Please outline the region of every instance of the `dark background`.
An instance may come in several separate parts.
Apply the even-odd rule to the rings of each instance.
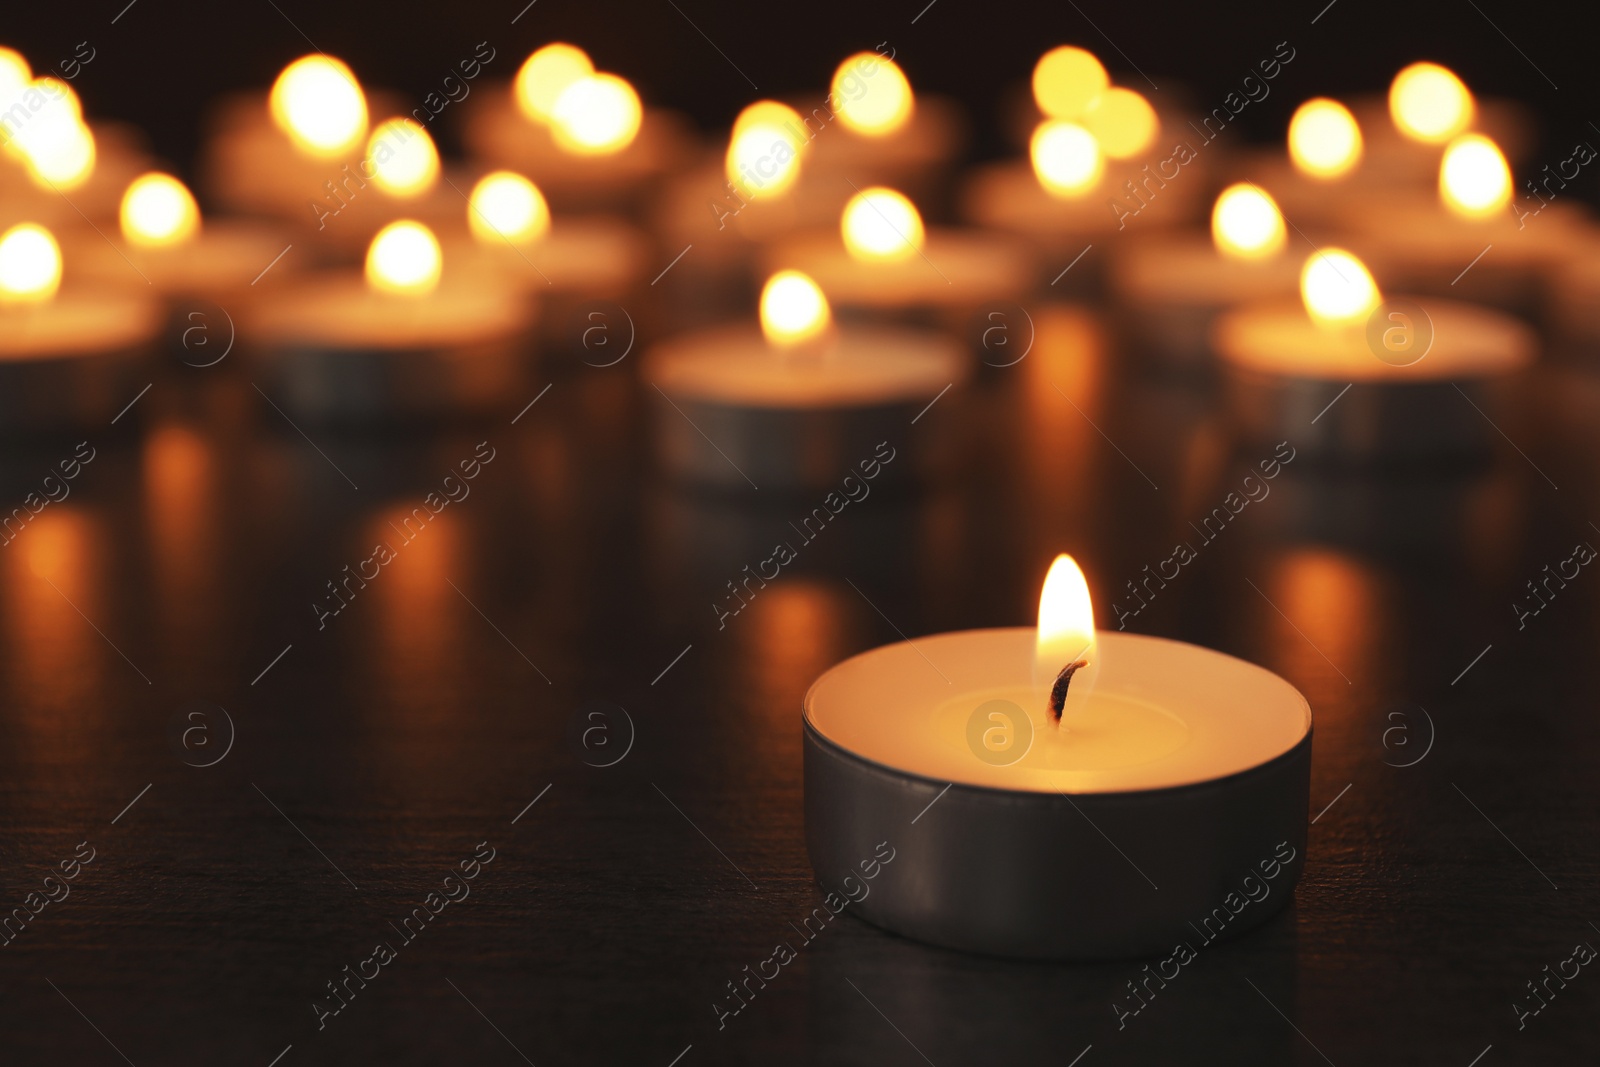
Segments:
[[[127,0],[68,4],[9,4],[2,34],[40,69],[70,56],[84,39],[98,51],[77,86],[91,113],[133,121],[149,131],[159,152],[183,166],[193,158],[207,104],[218,92],[266,87],[285,63],[315,47],[347,60],[367,87],[389,87],[418,100],[485,39],[498,51],[490,76],[508,78],[529,52],[552,39],[568,39],[586,48],[601,66],[633,79],[647,101],[682,109],[708,130],[723,127],[750,99],[822,90],[843,55],[889,41],[916,88],[954,95],[967,103],[978,128],[977,154],[998,153],[1003,145],[994,124],[1004,92],[1026,81],[1036,56],[1057,43],[1076,43],[1097,52],[1117,82],[1149,93],[1141,68],[1167,95],[1185,91],[1204,108],[1212,107],[1283,40],[1299,53],[1268,99],[1247,108],[1237,124],[1250,139],[1279,138],[1295,105],[1311,95],[1382,91],[1398,68],[1420,58],[1452,66],[1477,94],[1519,98],[1538,111],[1548,148],[1593,136],[1593,15],[1581,6],[1544,7],[1497,0],[1408,3],[1338,0],[1312,24],[1327,2],[1137,3],[938,0],[913,23],[926,1],[767,3],[721,0],[598,2],[539,0],[512,26],[525,1],[440,3],[433,0],[232,0],[139,0],[112,26]],[[759,88],[759,95],[729,62],[730,58]],[[443,123],[447,147],[454,123]]]

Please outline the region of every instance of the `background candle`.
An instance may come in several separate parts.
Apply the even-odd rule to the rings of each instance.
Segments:
[[[906,481],[915,465],[923,473],[949,455],[949,435],[919,435],[911,421],[945,391],[965,380],[969,372],[959,345],[937,334],[901,329],[833,324],[825,296],[811,279],[788,270],[769,279],[761,300],[761,330],[735,326],[691,332],[661,345],[646,357],[644,375],[657,395],[657,450],[669,472],[688,481],[725,488],[830,489],[859,462],[916,434],[928,447],[910,449],[909,461],[884,470],[891,481]]]
[[[522,391],[534,305],[513,287],[494,283],[480,274],[464,276],[444,271],[440,247],[433,233],[420,223],[404,219],[381,230],[369,249],[364,278],[349,274],[313,277],[256,305],[246,322],[249,332],[260,340],[265,368],[288,406],[310,417],[332,421],[447,414],[512,404]]]
[[[1532,331],[1510,316],[1474,305],[1433,299],[1392,298],[1385,303],[1362,261],[1342,249],[1327,248],[1309,257],[1302,274],[1303,306],[1288,302],[1239,308],[1218,318],[1212,338],[1224,370],[1225,392],[1234,427],[1245,437],[1264,442],[1289,440],[1304,454],[1358,461],[1484,456],[1498,437],[1494,422],[1504,415],[1510,381],[1531,363],[1536,349]]]
[[[159,331],[160,319],[153,302],[124,288],[81,286],[61,291],[62,253],[52,234],[41,226],[24,222],[0,235],[0,434],[106,422],[138,391],[132,382],[140,361]]]
[[[883,55],[881,51],[856,53],[838,64],[826,99],[799,101],[810,146],[810,166],[822,181],[845,176],[857,184],[890,183],[918,187],[954,156],[964,141],[965,131],[960,111],[952,100],[915,94],[908,79],[891,55]]]

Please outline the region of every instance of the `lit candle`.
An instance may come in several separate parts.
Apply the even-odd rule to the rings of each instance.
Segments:
[[[359,200],[384,194],[362,192],[374,179],[375,162],[363,153],[369,128],[368,95],[347,63],[319,52],[290,62],[279,74],[264,99],[255,93],[225,103],[216,120],[217,134],[207,143],[205,169],[209,189],[229,206],[248,211],[267,211],[304,223],[317,223],[316,204],[326,202],[327,211],[338,210],[345,199]]]
[[[1311,739],[1311,709],[1294,687],[1264,669],[1194,645],[1118,632],[1097,632],[1084,576],[1069,556],[1052,564],[1041,595],[1038,627],[941,633],[875,649],[836,665],[814,683],[804,701],[806,823],[811,864],[824,882],[837,878],[886,840],[895,848],[895,868],[857,905],[863,918],[901,934],[951,947],[998,955],[1076,959],[1138,956],[1171,949],[1246,879],[1260,880],[1270,861],[1290,866],[1270,900],[1229,934],[1266,920],[1291,896],[1306,838]]]
[[[1533,318],[1542,312],[1550,277],[1563,263],[1584,254],[1592,224],[1587,208],[1573,201],[1545,203],[1534,198],[1535,209],[1513,205],[1514,184],[1505,155],[1493,140],[1480,133],[1462,133],[1449,140],[1439,159],[1435,190],[1397,189],[1380,198],[1343,204],[1337,217],[1351,239],[1395,284],[1409,291],[1486,303]]]
[[[1290,117],[1282,153],[1246,154],[1234,170],[1273,196],[1286,216],[1301,225],[1336,222],[1342,209],[1357,210],[1389,193],[1367,162],[1367,135],[1351,110],[1337,100],[1320,97],[1303,102]]]
[[[588,54],[577,46],[557,41],[530,54],[509,88],[484,87],[465,104],[465,142],[473,156],[492,167],[513,170],[529,176],[557,206],[589,207],[617,205],[649,190],[651,183],[679,163],[692,136],[686,121],[674,113],[644,106],[635,88],[622,76],[597,70]]]
[[[667,469],[684,480],[731,489],[830,489],[860,461],[870,461],[883,442],[892,450],[914,432],[912,420],[947,389],[965,380],[969,370],[959,346],[939,334],[903,329],[835,324],[826,296],[811,278],[797,271],[782,271],[769,278],[760,297],[760,330],[741,325],[690,333],[663,344],[647,355],[644,374],[660,397],[657,414],[658,450]],[[886,470],[893,480],[904,480],[909,462]]]
[[[1534,123],[1524,107],[1504,101],[1480,101],[1454,71],[1434,62],[1414,62],[1397,72],[1385,97],[1358,98],[1352,107],[1369,137],[1369,161],[1366,168],[1388,188],[1426,186],[1438,166],[1440,149],[1463,133],[1477,131],[1490,137],[1517,159],[1532,147]]]
[[[1266,442],[1290,440],[1299,451],[1359,461],[1482,454],[1499,438],[1489,420],[1501,408],[1509,380],[1531,362],[1536,348],[1532,331],[1510,316],[1466,302],[1398,297],[1385,301],[1363,261],[1343,249],[1325,248],[1306,259],[1301,278],[1302,303],[1263,303],[1233,310],[1218,318],[1213,333],[1235,426],[1245,437]]]
[[[1207,332],[1216,314],[1225,308],[1262,299],[1294,295],[1298,281],[1299,265],[1286,254],[1287,228],[1273,197],[1252,183],[1237,183],[1222,191],[1214,204],[1209,237],[1186,233],[1160,233],[1119,244],[1114,249],[1110,279],[1126,310],[1122,320],[1128,333],[1143,348],[1156,355],[1196,361],[1207,353]]]
[[[596,323],[583,320],[584,307],[549,307],[551,299],[580,303],[591,310],[595,300],[620,300],[644,272],[649,245],[645,236],[629,222],[603,215],[553,215],[539,187],[520,174],[505,170],[488,173],[474,185],[464,209],[465,230],[455,228],[441,237],[448,258],[461,264],[464,273],[480,272],[497,282],[513,284],[547,302],[540,319],[543,332],[560,336],[569,347],[584,336],[583,331]]]
[[[402,219],[382,228],[368,247],[363,275],[345,272],[305,277],[304,281],[262,299],[249,312],[245,329],[261,340],[266,368],[284,402],[306,416],[334,421],[443,414],[513,404],[523,392],[525,351],[534,320],[533,307],[517,288],[476,272],[446,272],[440,242],[426,224]]]
[[[124,190],[118,214],[122,241],[84,240],[76,250],[77,263],[85,275],[110,284],[150,285],[156,292],[180,302],[192,296],[234,306],[260,292],[262,286],[277,284],[294,274],[296,264],[279,262],[264,277],[262,272],[290,242],[279,229],[262,224],[230,220],[203,223],[197,202],[185,183],[170,174],[152,171],[135,178]]]
[[[770,270],[789,263],[814,278],[835,306],[890,311],[943,307],[959,314],[986,302],[1016,299],[1031,287],[1034,259],[1024,242],[1010,235],[967,229],[943,228],[927,229],[916,206],[903,194],[887,187],[867,187],[852,196],[841,213],[837,232],[804,236],[772,245],[764,255]]]
[[[812,169],[821,182],[838,182],[842,175],[861,185],[876,183],[907,185],[925,181],[929,173],[947,163],[960,148],[965,136],[965,125],[959,107],[947,98],[918,96],[891,52],[888,56],[877,52],[860,52],[847,57],[836,68],[826,98],[801,100],[807,119],[801,124],[811,145]]]
[[[83,286],[61,290],[62,253],[53,233],[38,224],[20,223],[0,235],[0,431],[30,430],[53,426],[96,424],[107,421],[138,391],[132,383],[140,359],[160,331],[160,317],[150,300],[127,289]]]

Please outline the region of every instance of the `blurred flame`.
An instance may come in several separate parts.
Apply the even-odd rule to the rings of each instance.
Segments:
[[[762,200],[781,196],[791,188],[799,176],[801,151],[808,142],[804,137],[805,126],[799,114],[787,106],[776,101],[764,100],[747,106],[735,120],[725,161],[725,172],[729,182],[734,184],[742,198]]]
[[[1283,217],[1271,195],[1249,183],[1237,183],[1224,190],[1217,199],[1212,216],[1212,230],[1214,242],[1219,251],[1234,258],[1256,260],[1274,257],[1286,247],[1286,229]]]
[[[375,290],[402,295],[421,295],[431,292],[440,281],[442,253],[437,239],[427,226],[413,220],[400,220],[385,227],[373,238],[367,255],[365,271],[369,285]]]
[[[1302,299],[1309,315],[1319,326],[1340,327],[1361,323],[1381,302],[1381,295],[1372,276],[1363,263],[1353,254],[1339,248],[1327,248],[1311,255],[1304,265],[1301,276]]]
[[[621,151],[633,142],[642,124],[643,113],[641,101],[630,83],[615,74],[597,73],[580,79],[563,89],[551,109],[552,128],[557,144],[570,153],[581,155],[605,155]]]
[[[538,188],[526,178],[513,172],[503,170],[488,174],[477,183],[470,196],[468,214],[469,227],[476,238],[483,243],[506,241],[519,245],[531,244],[542,238],[550,228],[550,214],[546,200]]]
[[[550,123],[557,99],[572,84],[595,73],[592,62],[582,49],[569,44],[557,42],[543,47],[532,53],[520,69],[515,79],[514,98],[523,115],[531,121],[542,125]]]
[[[903,128],[913,115],[915,99],[911,85],[901,69],[890,59],[871,52],[860,52],[849,57],[840,64],[833,77],[831,88],[837,116],[843,125],[855,132],[874,137],[890,135]],[[851,91],[853,85],[861,87],[856,93]]]
[[[1106,156],[1119,160],[1134,158],[1144,152],[1154,143],[1160,127],[1158,116],[1152,105],[1138,92],[1126,88],[1113,87],[1105,90],[1088,107],[1082,115],[1082,123],[1095,137]]]
[[[1101,63],[1090,51],[1071,46],[1060,46],[1045,53],[1036,64],[1032,77],[1032,90],[1037,107],[1047,118],[1073,120],[1079,119],[1110,85],[1109,76]]]
[[[367,144],[367,156],[373,171],[373,182],[384,192],[401,199],[415,198],[431,190],[437,182],[440,174],[440,158],[433,140],[424,128],[410,118],[389,119],[375,128]]]
[[[135,179],[125,191],[120,208],[120,222],[123,235],[132,244],[147,247],[164,247],[182,243],[193,237],[200,227],[200,213],[194,197],[181,181],[171,175],[151,171]]]
[[[924,225],[915,205],[901,193],[885,187],[871,187],[857,193],[846,205],[841,218],[841,230],[846,249],[854,259],[865,262],[902,261],[918,255],[925,243]]]
[[[1341,178],[1352,170],[1360,161],[1363,150],[1362,135],[1354,117],[1344,105],[1328,98],[1316,98],[1303,103],[1295,112],[1289,125],[1288,142],[1291,161],[1300,172],[1310,177],[1326,180]]]
[[[1444,143],[1468,128],[1474,121],[1476,106],[1472,93],[1450,69],[1434,63],[1418,62],[1405,67],[1394,77],[1389,94],[1390,114],[1398,130],[1408,138],[1426,144]]]
[[[1030,156],[1036,176],[1048,193],[1059,198],[1073,198],[1085,194],[1097,185],[1104,171],[1104,158],[1097,139],[1085,127],[1065,121],[1052,120],[1041,123],[1036,129],[1030,143]]]
[[[776,347],[791,349],[818,339],[825,334],[831,324],[831,311],[825,295],[810,276],[795,270],[784,270],[776,273],[767,281],[760,299],[760,320],[763,333],[769,343]]]
[[[332,157],[354,148],[366,131],[368,122],[367,104],[359,82],[346,64],[329,56],[319,54],[302,57],[285,67],[273,85],[269,98],[270,111],[276,124],[302,152],[321,157]]]
[[[9,229],[0,238],[0,303],[34,303],[48,301],[56,292],[60,284],[62,265],[60,248],[50,231],[34,223],[21,223]]]
[[[1442,158],[1439,180],[1441,198],[1450,211],[1461,217],[1472,219],[1482,218],[1500,211],[1510,203],[1513,191],[1512,176],[1504,155],[1492,140],[1480,134],[1465,134],[1451,141]]]

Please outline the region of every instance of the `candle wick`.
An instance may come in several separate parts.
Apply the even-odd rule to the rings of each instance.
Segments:
[[[1076,671],[1088,666],[1088,660],[1076,660],[1063,667],[1056,678],[1049,697],[1049,709],[1054,722],[1059,725],[1064,709],[1064,704],[1072,678]]]

